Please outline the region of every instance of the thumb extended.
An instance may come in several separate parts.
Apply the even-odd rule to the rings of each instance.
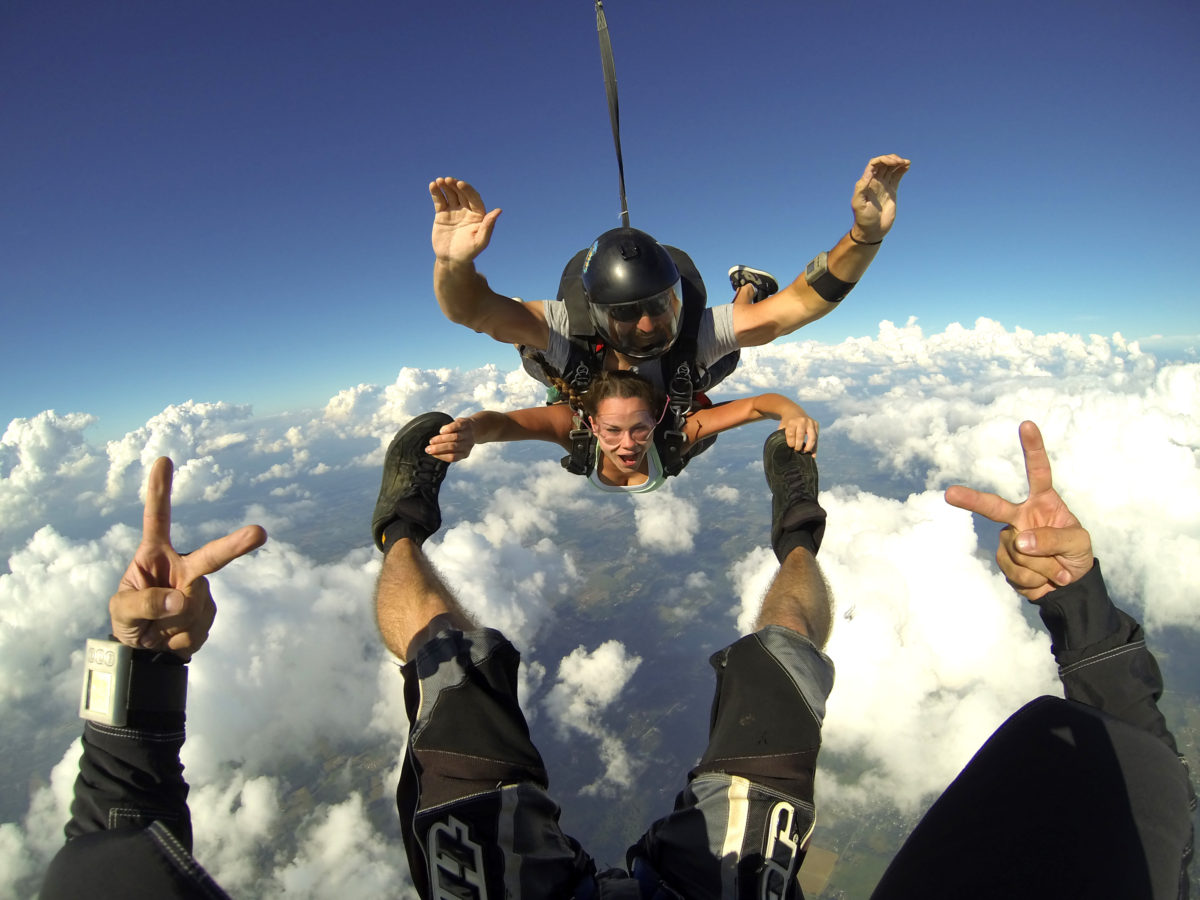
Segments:
[[[114,596],[110,611],[114,620],[129,622],[141,620],[155,620],[170,617],[178,614],[184,609],[185,599],[183,592],[175,588],[161,587],[153,587],[135,591],[121,592]]]
[[[1025,530],[1018,534],[1015,542],[1018,550],[1027,555],[1044,557],[1059,556],[1066,557],[1083,556],[1090,552],[1091,543],[1089,533],[1079,525],[1066,528],[1044,527]]]

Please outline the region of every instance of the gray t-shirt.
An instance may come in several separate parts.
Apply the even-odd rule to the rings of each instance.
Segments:
[[[738,348],[733,326],[733,303],[707,307],[703,314],[697,336],[697,364],[706,368]],[[556,370],[562,373],[569,357],[569,324],[566,303],[561,301],[541,301],[549,329],[549,345],[545,353],[546,360]],[[633,369],[661,389],[666,389],[661,370],[661,358],[643,361]]]

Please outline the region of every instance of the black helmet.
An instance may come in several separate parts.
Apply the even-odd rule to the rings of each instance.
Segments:
[[[582,281],[594,326],[603,339],[618,352],[636,359],[655,358],[668,351],[678,337],[683,310],[682,286],[678,270],[667,250],[648,234],[634,228],[622,227],[605,232],[593,243],[583,263]]]

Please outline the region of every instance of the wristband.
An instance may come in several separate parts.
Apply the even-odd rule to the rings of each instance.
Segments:
[[[174,713],[185,711],[187,683],[187,667],[180,658],[171,653],[146,650],[136,650],[116,641],[88,639],[85,652],[85,666],[79,712],[81,719],[124,728],[131,712]]]
[[[823,299],[831,303],[840,302],[850,291],[857,282],[845,282],[835,276],[828,269],[827,260],[828,252],[822,251],[807,266],[805,272],[805,278],[808,285]]]
[[[855,244],[862,246],[876,246],[881,244],[883,240],[882,237],[880,240],[872,242],[866,241],[861,241],[855,238],[852,229],[848,233],[848,235]]]

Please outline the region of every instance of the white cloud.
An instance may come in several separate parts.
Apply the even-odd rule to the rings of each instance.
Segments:
[[[705,491],[706,495],[710,496],[719,501],[730,504],[735,504],[739,501],[740,493],[736,488],[726,484],[707,485]]]
[[[304,900],[320,900],[335,896],[349,900],[386,897],[416,898],[416,893],[408,879],[403,855],[393,841],[379,834],[368,822],[362,796],[355,791],[343,802],[324,809],[307,823],[297,856],[274,873],[269,895]]]
[[[976,540],[968,514],[947,507],[938,491],[915,495],[902,502],[836,489],[822,498],[830,517],[819,559],[835,594],[835,622],[827,652],[835,661],[838,676],[828,708],[824,742],[827,752],[865,755],[870,763],[868,774],[849,787],[827,779],[824,786],[835,795],[884,796],[911,813],[922,798],[946,785],[995,727],[1024,701],[1044,693],[1061,694],[1046,637],[1028,625],[1020,612],[1023,601],[974,553]]]
[[[83,439],[82,432],[96,421],[95,417],[80,413],[60,415],[51,409],[28,419],[19,418],[11,420],[0,440],[0,475],[8,489],[20,488],[29,491],[55,477],[69,476],[89,467],[96,457]]]
[[[625,746],[602,722],[605,711],[617,700],[642,661],[640,656],[629,653],[620,642],[609,640],[589,652],[581,645],[560,661],[556,682],[544,700],[545,707],[555,721],[559,737],[567,741],[573,731],[592,738],[599,743],[599,754],[605,770],[597,780],[584,789],[585,793],[612,795],[616,788],[630,788],[638,764],[631,758]]]
[[[25,832],[14,823],[0,824],[0,895],[12,897],[19,896],[19,886],[34,878],[39,868],[44,868],[46,862],[34,858],[27,847]]]
[[[432,407],[458,416],[476,409],[540,405],[544,392],[522,371],[470,370],[402,370],[390,386],[360,385],[337,394],[316,417],[255,418],[248,407],[190,402],[168,408],[125,437],[96,448],[85,439],[90,415],[45,413],[10,423],[0,442],[0,547],[10,560],[0,583],[0,710],[8,732],[28,735],[0,765],[7,783],[35,783],[26,806],[0,812],[0,894],[26,895],[59,839],[76,762],[61,735],[75,731],[80,646],[107,628],[106,602],[137,541],[144,468],[161,453],[176,461],[175,535],[187,548],[253,520],[272,531],[269,547],[213,576],[219,612],[212,638],[194,662],[185,760],[193,787],[199,859],[240,893],[270,896],[347,884],[345,897],[367,896],[386,875],[393,895],[406,883],[400,849],[372,825],[366,798],[392,794],[405,730],[400,677],[377,639],[370,600],[380,559],[365,537],[384,448],[399,425]],[[958,481],[1020,499],[1025,485],[1016,428],[1025,417],[1042,425],[1059,488],[1090,531],[1115,597],[1156,627],[1200,628],[1188,588],[1200,579],[1200,365],[1162,366],[1119,336],[1036,335],[982,320],[926,336],[914,321],[832,346],[798,341],[744,352],[742,366],[716,395],[776,390],[829,405],[820,458],[830,523],[819,558],[839,604],[829,651],[839,669],[827,720],[820,802],[850,806],[884,800],[910,811],[945,785],[994,726],[1026,699],[1057,688],[1047,642],[977,544],[970,516],[943,505],[941,488]],[[644,624],[670,623],[671,640],[706,644],[749,629],[778,565],[768,548],[761,466],[731,456],[735,432],[666,489],[631,501],[603,496],[557,466],[555,449],[488,446],[452,467],[442,491],[445,524],[425,549],[466,607],[505,631],[525,655],[518,691],[530,714],[594,743],[601,774],[586,791],[658,790],[661,778],[622,734],[621,709],[641,710],[644,699],[626,689],[639,660],[662,646]],[[588,539],[594,528],[611,544],[612,518],[631,513],[640,544],[661,571],[660,595],[632,598],[618,618],[576,608],[612,586],[591,571],[626,553]],[[335,795],[289,805],[311,785],[288,781],[317,760],[330,762]],[[747,535],[741,509],[761,504],[763,517]],[[841,779],[831,773],[848,758],[866,775]],[[587,652],[569,627],[587,621]],[[326,853],[344,832],[359,843]],[[550,687],[546,662],[565,655]],[[547,765],[567,751],[548,740]],[[857,484],[837,484],[836,472],[853,472]],[[369,772],[344,763],[366,755]]]
[[[109,464],[106,493],[110,499],[116,499],[127,493],[141,490],[148,467],[160,456],[170,456],[182,470],[194,460],[202,460],[191,477],[205,484],[195,489],[200,497],[213,483],[212,478],[221,479],[219,468],[213,465],[212,457],[201,452],[201,446],[208,450],[217,447],[226,450],[242,442],[224,443],[218,435],[244,422],[251,414],[251,407],[224,403],[200,403],[189,401],[182,404],[170,406],[148,421],[146,425],[107,445]],[[203,499],[216,499],[218,494]],[[200,468],[208,470],[201,475]]]
[[[371,599],[378,566],[377,554],[364,548],[333,564],[315,565],[286,544],[275,540],[251,557],[236,562],[211,579],[219,613],[200,665],[193,665],[189,689],[189,722],[191,733],[183,760],[201,783],[218,777],[222,768],[232,762],[254,771],[268,770],[274,760],[292,753],[304,755],[317,739],[336,740],[335,735],[362,735],[372,720],[375,696],[362,686],[375,684],[377,670],[386,655],[376,636]],[[237,705],[227,703],[230,695],[239,697]]]
[[[20,522],[43,522],[48,510],[64,507],[73,513],[79,505],[79,496],[103,469],[103,456],[87,443],[83,435],[84,430],[95,421],[95,417],[79,413],[60,415],[50,410],[28,419],[12,419],[0,440],[0,535],[19,533]]]
[[[113,593],[124,567],[120,560],[131,556],[139,538],[128,526],[116,525],[100,539],[79,544],[68,541],[49,526],[40,529],[22,550],[9,557],[9,572],[0,576],[0,657],[5,661],[0,670],[0,715],[17,715],[27,701],[40,706],[48,691],[57,702],[74,696],[79,684],[72,676],[72,654],[80,657],[84,640],[107,625],[107,598]]]
[[[427,543],[427,553],[446,583],[465,606],[480,622],[499,629],[520,646],[532,648],[556,598],[563,597],[579,579],[572,558],[548,538],[541,538],[529,547],[517,542],[516,529],[506,530],[499,526],[504,521],[499,515],[481,522],[467,522],[452,526],[439,535],[440,541]],[[489,531],[493,534],[494,544],[488,539]]]
[[[21,826],[11,823],[0,823],[0,896],[13,897],[28,895],[32,885],[39,883],[48,864],[63,842],[63,828],[68,818],[81,748],[76,740],[49,772],[49,784],[36,787],[31,794],[28,811]]]
[[[667,485],[651,494],[630,494],[635,504],[635,519],[639,543],[648,550],[664,554],[683,554],[691,551],[700,525],[700,517],[695,506],[674,494]]]
[[[279,820],[282,801],[278,781],[267,777],[247,777],[244,772],[234,771],[228,775],[228,781],[199,781],[189,796],[195,838],[194,853],[217,882],[228,892],[234,895],[252,891],[257,878],[255,859],[270,852]]]
[[[1193,403],[1200,392],[1200,365],[1172,366],[1157,372],[1140,370],[1142,356],[1117,371],[1136,370],[1134,377],[1095,377],[1088,362],[1071,357],[1090,377],[1020,381],[981,404],[963,387],[939,397],[918,397],[912,385],[892,391],[892,403],[838,421],[836,427],[880,453],[881,463],[901,470],[922,471],[929,487],[961,482],[1018,501],[1028,494],[1017,435],[1018,422],[1030,417],[1039,423],[1050,455],[1056,486],[1091,533],[1097,554],[1116,563],[1108,570],[1112,585],[1124,595],[1143,598],[1147,624],[1200,627],[1200,612],[1190,600],[1189,587],[1200,573],[1200,464],[1200,421]],[[1071,344],[1079,354],[1087,348]]]

